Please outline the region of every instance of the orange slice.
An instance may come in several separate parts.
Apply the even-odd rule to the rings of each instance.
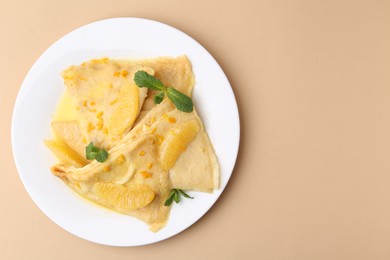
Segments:
[[[63,163],[74,166],[81,167],[89,163],[88,162],[88,161],[73,150],[67,145],[64,143],[59,141],[51,140],[45,140],[44,142],[46,146],[50,149],[59,160]]]
[[[192,120],[185,123],[175,128],[170,132],[168,134],[165,139],[162,143],[160,149],[160,159],[161,165],[164,170],[169,170],[175,163],[178,158],[181,154],[186,148],[195,138],[200,129],[198,122],[196,120]]]
[[[146,206],[151,203],[155,195],[153,190],[149,186],[140,184],[127,187],[121,185],[109,183],[96,183],[94,186],[94,191],[101,199],[107,203],[120,209],[131,210],[135,210]]]
[[[125,81],[121,88],[119,92],[119,97],[115,105],[115,107],[109,122],[108,129],[109,133],[116,135],[121,135],[127,128],[132,126],[138,114],[139,110],[139,94],[138,87],[134,84],[130,83],[129,81]]]

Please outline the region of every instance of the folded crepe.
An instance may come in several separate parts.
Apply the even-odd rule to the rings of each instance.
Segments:
[[[96,141],[103,147],[108,147],[109,158],[103,163],[95,161],[68,163],[60,156],[62,163],[52,167],[52,172],[59,177],[73,189],[90,200],[119,212],[133,216],[147,223],[152,231],[157,231],[165,225],[169,214],[169,208],[163,204],[172,188],[210,192],[219,187],[219,165],[213,148],[202,123],[195,110],[189,114],[177,110],[170,100],[166,99],[158,106],[153,103],[154,91],[149,91],[134,125],[121,123],[132,130],[125,129],[118,139],[112,140],[115,135],[110,132],[106,135],[98,128],[95,132],[85,129],[85,122],[77,126],[77,121],[53,122],[52,126],[57,136],[56,140],[81,157],[86,143],[84,139]],[[184,56],[176,58],[162,58],[134,61],[105,61],[101,63],[97,63],[100,71],[109,70],[101,67],[108,66],[112,69],[113,64],[119,64],[133,75],[140,68],[149,68],[148,72],[161,80],[164,85],[173,87],[190,96],[194,83],[194,78],[189,60]],[[91,93],[80,79],[77,84],[71,86],[72,93]],[[80,113],[80,121],[91,120],[92,116],[88,104]],[[97,99],[95,106],[104,108],[109,103],[104,99]],[[113,109],[109,110],[113,118],[120,112]],[[76,104],[83,105],[83,98],[77,98]],[[117,98],[122,98],[120,89],[117,93]],[[74,67],[65,71],[75,71]],[[90,74],[89,78],[98,78]],[[82,90],[75,90],[82,85]],[[121,82],[121,86],[128,83]],[[144,97],[138,94],[139,99]],[[91,62],[85,64],[95,65]],[[114,97],[111,93],[108,97]],[[138,204],[133,201],[141,201]],[[136,203],[138,208],[132,204]]]

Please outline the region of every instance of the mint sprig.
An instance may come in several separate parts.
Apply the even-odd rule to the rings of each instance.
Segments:
[[[90,160],[96,159],[99,162],[104,162],[108,157],[108,153],[106,150],[97,148],[93,143],[94,142],[90,142],[88,146],[86,146],[86,158]]]
[[[171,87],[167,87],[158,79],[150,75],[146,72],[141,70],[136,72],[134,76],[134,80],[137,86],[141,88],[141,87],[145,87],[154,90],[158,90],[161,92],[154,97],[154,104],[160,104],[165,96],[166,95],[172,102],[178,110],[189,113],[193,111],[193,103],[190,97]]]
[[[173,202],[174,200],[177,204],[178,203],[181,201],[181,196],[184,196],[186,198],[192,199],[194,198],[190,196],[183,191],[184,190],[178,189],[172,189],[169,194],[168,198],[165,202],[164,205],[166,206],[170,206]]]

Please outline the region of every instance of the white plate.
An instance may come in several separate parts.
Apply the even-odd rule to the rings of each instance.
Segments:
[[[84,239],[105,245],[122,246],[133,246],[149,244],[168,238],[186,229],[203,216],[216,201],[224,189],[232,173],[238,152],[240,129],[238,110],[234,95],[228,80],[220,67],[210,54],[200,44],[184,33],[170,26],[154,21],[136,18],[116,18],[96,22],[86,25],[66,35],[51,46],[34,64],[25,79],[19,92],[14,109],[12,125],[12,144],[15,161],[21,180],[34,202],[50,219],[69,232]],[[60,73],[70,65],[79,64],[83,61],[99,57],[122,58],[139,58],[161,56],[177,56],[186,54],[192,63],[196,81],[193,96],[194,103],[204,123],[215,150],[221,166],[221,188],[212,194],[196,192],[188,192],[196,198],[173,205],[167,226],[156,233],[150,232],[146,224],[134,218],[116,213],[95,205],[80,197],[71,190],[58,178],[52,175],[49,168],[55,161],[54,157],[43,144],[43,139],[51,136],[50,127],[51,117],[64,88]]]

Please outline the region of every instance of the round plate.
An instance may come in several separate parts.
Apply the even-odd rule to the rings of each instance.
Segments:
[[[21,180],[34,202],[54,222],[71,233],[81,238],[101,244],[117,246],[133,246],[149,244],[168,238],[186,229],[202,217],[216,201],[223,191],[232,173],[238,152],[240,132],[239,116],[236,101],[230,85],[223,71],[207,50],[189,36],[170,26],[154,21],[136,18],[116,18],[95,22],[79,28],[60,39],[44,52],[31,68],[22,85],[15,104],[12,123],[12,144],[15,161]],[[88,60],[101,57],[120,58],[144,58],[160,56],[178,56],[187,55],[192,64],[196,82],[193,95],[193,101],[209,135],[221,166],[221,187],[213,193],[189,192],[196,199],[183,201],[179,204],[173,205],[167,226],[156,233],[149,231],[146,224],[134,218],[108,210],[83,199],[70,189],[58,178],[52,175],[49,169],[55,162],[55,158],[43,144],[43,140],[51,136],[50,124],[52,115],[64,89],[60,72],[69,66]]]

